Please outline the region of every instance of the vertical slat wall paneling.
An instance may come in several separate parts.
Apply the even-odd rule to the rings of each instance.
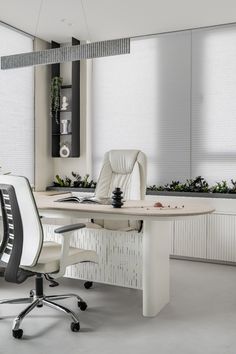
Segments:
[[[206,258],[207,236],[207,216],[198,216],[190,219],[180,220],[174,221],[174,246],[173,255],[202,258]]]
[[[227,261],[232,262],[236,262],[236,215],[226,215],[214,214],[209,216],[208,221],[208,227],[207,250],[207,259]]]

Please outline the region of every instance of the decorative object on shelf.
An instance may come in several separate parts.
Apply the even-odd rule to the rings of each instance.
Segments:
[[[117,187],[112,193],[112,206],[115,208],[121,208],[123,204],[122,200],[123,198],[122,193],[123,195],[123,193],[119,187]]]
[[[69,100],[67,96],[62,96],[62,98],[61,111],[66,111],[69,105]]]
[[[56,123],[59,124],[59,120],[60,102],[60,92],[63,80],[61,77],[57,76],[56,76],[51,79],[51,106],[50,104],[51,112],[51,116],[55,118]]]
[[[60,157],[66,158],[70,156],[70,149],[67,143],[62,143],[60,150]]]
[[[61,122],[61,132],[62,136],[63,134],[65,135],[69,133],[69,130],[70,120],[66,119],[62,119]]]
[[[72,175],[75,179],[73,182],[72,179],[66,176],[65,178],[62,178],[58,175],[56,175],[56,182],[54,181],[53,183],[54,187],[62,187],[81,188],[95,188],[96,186],[96,182],[95,182],[91,179],[90,181],[89,178],[89,174],[87,174],[82,178],[80,174],[78,173],[72,172]]]

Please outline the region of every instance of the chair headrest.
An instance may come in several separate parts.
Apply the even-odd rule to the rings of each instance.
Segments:
[[[140,151],[138,150],[112,150],[108,152],[108,155],[109,161],[111,165],[112,171],[119,174],[127,174],[132,172],[134,165],[137,160],[137,157]]]

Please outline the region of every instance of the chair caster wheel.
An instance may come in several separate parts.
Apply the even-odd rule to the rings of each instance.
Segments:
[[[87,303],[83,301],[79,302],[78,303],[78,307],[79,307],[81,311],[85,311],[87,308]]]
[[[19,339],[21,339],[23,335],[23,330],[21,329],[17,329],[19,330],[12,330],[12,334],[14,338]]]
[[[87,289],[90,289],[92,287],[93,283],[94,282],[89,281],[87,281],[84,283],[84,287]]]
[[[80,323],[78,322],[72,322],[71,325],[71,331],[74,332],[79,332],[80,328]]]
[[[43,304],[39,304],[38,303],[37,308],[39,308],[43,307]]]

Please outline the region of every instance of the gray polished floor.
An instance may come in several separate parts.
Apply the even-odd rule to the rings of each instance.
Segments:
[[[151,319],[143,318],[141,314],[141,291],[96,284],[95,289],[85,290],[82,282],[69,279],[62,279],[60,287],[50,288],[46,285],[45,292],[50,293],[77,292],[87,300],[89,307],[87,311],[81,313],[81,331],[75,334],[69,330],[70,320],[63,315],[49,308],[36,309],[23,323],[24,337],[20,341],[11,337],[11,325],[14,317],[25,305],[0,305],[0,353],[36,354],[40,353],[91,354],[133,354],[236,354],[236,267],[172,260],[171,265],[171,303],[155,318]],[[29,280],[21,285],[6,284],[1,278],[0,283],[1,291],[0,298],[25,296],[33,282]],[[70,305],[71,309],[78,311],[75,302],[70,300],[63,303]]]

